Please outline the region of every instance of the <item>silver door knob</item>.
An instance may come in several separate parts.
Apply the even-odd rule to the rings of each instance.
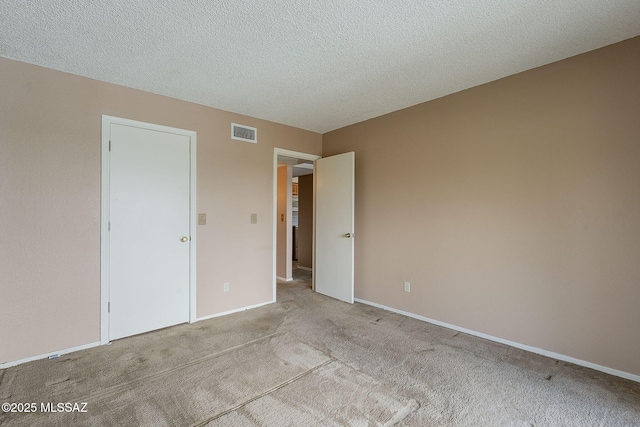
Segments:
[[[188,241],[188,237],[187,236],[183,236],[180,240],[182,242],[186,242]]]
[[[355,237],[355,233],[347,233],[343,236],[346,238],[348,238]]]

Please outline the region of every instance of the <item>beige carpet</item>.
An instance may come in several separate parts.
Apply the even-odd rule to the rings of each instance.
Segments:
[[[539,356],[360,304],[348,305],[311,292],[307,273],[300,272],[297,281],[278,285],[278,303],[190,325],[183,325],[117,341],[109,345],[70,354],[54,360],[40,360],[0,371],[0,402],[36,403],[87,402],[86,413],[0,413],[0,426],[58,426],[81,425],[112,426],[576,426],[640,426],[640,384],[567,363]]]

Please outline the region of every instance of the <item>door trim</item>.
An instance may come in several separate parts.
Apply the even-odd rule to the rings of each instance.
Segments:
[[[145,129],[172,133],[190,137],[190,200],[189,229],[190,233],[189,250],[189,323],[196,322],[196,226],[197,222],[196,201],[196,155],[197,151],[196,138],[196,132],[192,131],[126,119],[106,115],[102,115],[101,180],[101,235],[100,310],[100,344],[109,344],[109,321],[108,308],[110,285],[109,268],[110,262],[109,249],[110,245],[108,228],[110,207],[109,203],[110,185],[110,161],[109,150],[110,128],[111,124],[118,124],[136,127]]]
[[[272,302],[276,302],[276,297],[277,281],[276,277],[277,255],[277,179],[278,157],[280,155],[305,160],[315,161],[316,160],[322,158],[322,156],[299,152],[286,149],[277,148],[274,148],[273,173],[272,206],[272,249],[273,253],[272,268]],[[312,247],[313,252],[315,252],[315,223],[314,225]],[[315,176],[314,178],[314,201],[315,199]],[[312,282],[315,280],[312,272]],[[313,253],[311,257],[315,257]]]

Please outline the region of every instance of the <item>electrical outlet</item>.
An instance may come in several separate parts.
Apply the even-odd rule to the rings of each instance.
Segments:
[[[406,281],[404,281],[404,291],[406,292],[410,292],[410,282]]]
[[[251,216],[251,224],[257,224],[257,213],[252,213]]]
[[[223,292],[229,292],[229,286],[230,286],[229,282],[225,282],[223,285]]]

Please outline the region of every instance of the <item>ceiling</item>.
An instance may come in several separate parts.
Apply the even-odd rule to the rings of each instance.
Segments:
[[[1,56],[322,133],[639,35],[640,31],[640,0],[349,0],[298,1],[288,0],[185,0],[168,2],[159,0],[1,0],[0,5],[0,52]]]
[[[310,160],[301,159],[282,155],[278,155],[277,160],[279,166],[292,165],[292,177],[296,177],[308,175],[313,174],[314,163]]]

